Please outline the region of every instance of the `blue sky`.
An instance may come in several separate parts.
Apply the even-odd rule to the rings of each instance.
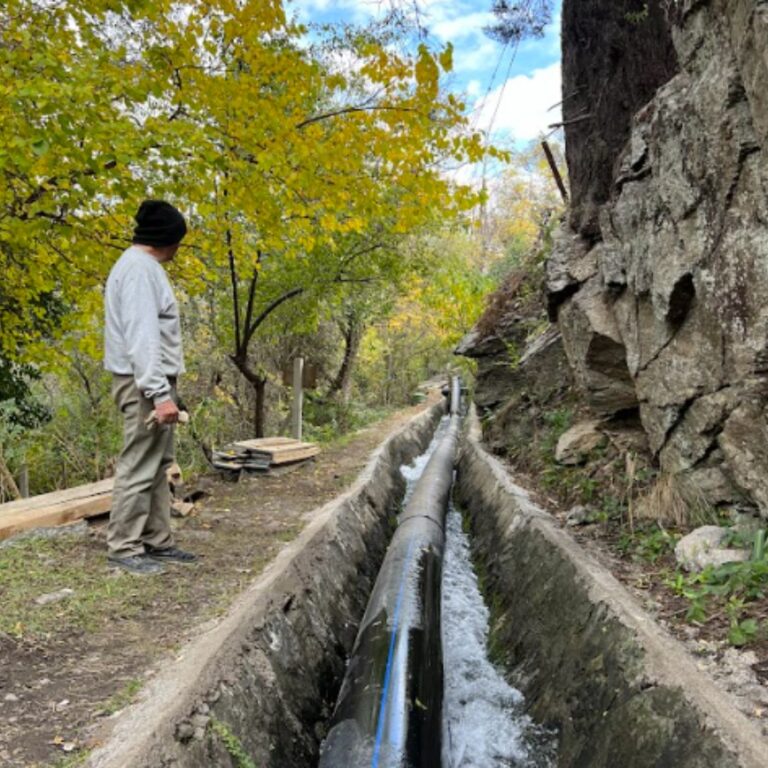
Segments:
[[[560,14],[561,0],[556,0],[554,17],[543,38],[525,41],[520,44],[512,61],[512,50],[488,38],[482,30],[493,18],[489,11],[491,0],[418,0],[433,41],[439,43],[453,42],[454,48],[454,72],[449,84],[452,89],[465,95],[476,125],[483,130],[491,129],[494,140],[499,144],[521,146],[535,139],[560,117],[559,107],[551,108],[561,100],[560,73]],[[290,0],[288,6],[305,22],[367,21],[381,13],[388,5],[387,0]]]

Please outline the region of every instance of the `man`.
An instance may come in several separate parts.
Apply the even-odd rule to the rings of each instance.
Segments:
[[[164,562],[192,563],[197,557],[174,546],[170,525],[170,493],[165,469],[174,461],[174,428],[179,416],[176,389],[177,378],[184,370],[179,312],[172,288],[162,265],[173,259],[187,230],[183,215],[168,202],[148,200],[142,203],[137,214],[132,246],[125,251],[113,266],[107,281],[105,295],[105,368],[113,374],[112,394],[124,420],[124,445],[118,460],[107,537],[109,565],[140,575],[162,573]]]

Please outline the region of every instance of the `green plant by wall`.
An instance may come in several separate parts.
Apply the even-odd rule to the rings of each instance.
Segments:
[[[623,553],[653,564],[657,563],[663,556],[671,554],[680,538],[680,534],[671,532],[656,524],[638,526],[634,532],[625,531],[619,538],[618,547]]]
[[[541,451],[545,460],[550,462],[554,460],[554,452],[559,438],[571,427],[573,420],[573,413],[571,409],[567,408],[560,408],[546,412],[542,416],[545,429],[540,442]]]
[[[630,23],[637,26],[648,20],[649,16],[649,7],[646,2],[641,10],[633,12],[626,12],[624,15],[626,20]]]
[[[219,738],[228,753],[235,763],[238,768],[257,768],[255,763],[246,752],[240,740],[231,730],[227,724],[219,720],[212,718],[209,725],[214,734]]]
[[[667,584],[674,592],[688,600],[689,604],[687,619],[692,622],[703,623],[710,619],[714,613],[723,612],[729,620],[728,640],[735,646],[745,645],[768,634],[768,623],[754,616],[754,604],[768,595],[768,556],[765,530],[753,535],[753,546],[752,557],[747,561],[726,563],[718,567],[710,566],[698,573],[686,574],[678,571],[667,579]]]
[[[506,351],[509,362],[509,366],[512,371],[514,371],[518,368],[522,358],[522,354],[517,344],[512,341],[505,342]]]

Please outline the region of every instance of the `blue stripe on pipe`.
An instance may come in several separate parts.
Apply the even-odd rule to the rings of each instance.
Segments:
[[[371,768],[378,768],[380,756],[381,745],[383,737],[387,705],[387,696],[392,672],[397,632],[408,571],[410,564],[412,552],[415,544],[415,540],[411,540],[407,553],[393,619],[393,624],[384,679],[380,701],[376,735],[372,760]]]

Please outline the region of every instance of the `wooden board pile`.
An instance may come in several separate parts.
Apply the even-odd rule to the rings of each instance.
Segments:
[[[219,450],[213,452],[213,464],[217,469],[233,472],[243,470],[260,473],[283,471],[297,467],[319,454],[320,450],[316,445],[289,438],[275,437],[240,441],[232,443]]]
[[[113,480],[110,479],[7,503],[0,505],[0,541],[23,531],[36,528],[56,526],[74,522],[87,517],[96,516],[107,512],[111,509]]]
[[[0,504],[0,541],[32,529],[55,527],[106,514],[111,510],[114,478],[109,478],[96,482]],[[186,517],[195,509],[194,502],[208,494],[200,489],[189,490],[185,488],[179,466],[175,463],[166,471],[172,494],[171,509],[172,515]]]

